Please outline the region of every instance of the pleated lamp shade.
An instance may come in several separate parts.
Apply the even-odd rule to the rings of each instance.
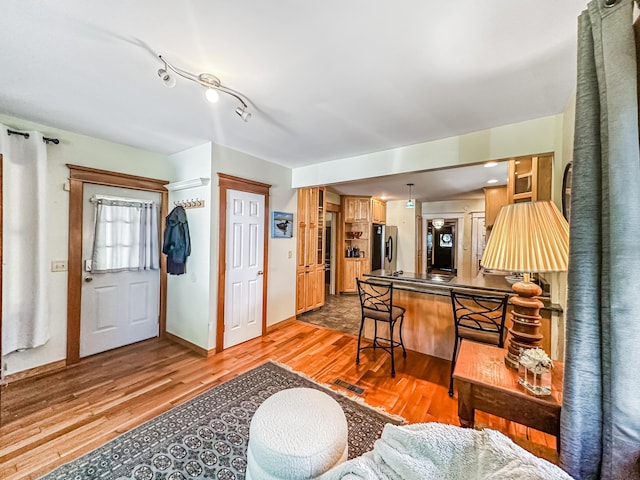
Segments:
[[[480,264],[488,269],[525,273],[550,272],[566,271],[568,267],[569,237],[569,224],[553,202],[545,201],[510,204],[502,207],[495,221]]]

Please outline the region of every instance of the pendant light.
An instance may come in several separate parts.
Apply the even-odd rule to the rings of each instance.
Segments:
[[[409,198],[407,202],[406,203],[406,208],[413,208],[415,207],[415,203],[413,199],[412,198],[411,192],[412,186],[415,184],[411,183],[407,183],[409,184],[405,184],[409,187]]]

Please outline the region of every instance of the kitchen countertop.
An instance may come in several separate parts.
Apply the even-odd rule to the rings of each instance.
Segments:
[[[460,291],[481,292],[488,294],[496,294],[513,293],[512,287],[502,275],[486,274],[479,273],[476,277],[466,277],[452,275],[432,274],[424,274],[409,272],[405,272],[394,274],[388,270],[376,270],[363,276],[370,278],[377,278],[392,281],[397,289],[442,295],[449,295],[449,289],[453,288]],[[562,307],[557,304],[552,304],[548,296],[542,295],[538,297],[544,304],[546,309],[562,312]]]

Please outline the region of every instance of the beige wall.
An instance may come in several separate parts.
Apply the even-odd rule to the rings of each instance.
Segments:
[[[216,172],[220,172],[264,183],[270,184],[270,212],[277,211],[297,213],[297,193],[291,186],[291,170],[286,168],[222,146],[213,144],[212,149],[212,174],[213,178],[212,201],[212,239],[211,246],[212,256],[211,261],[212,289],[217,292],[218,250],[218,219],[219,191]],[[267,325],[272,325],[295,315],[295,292],[296,278],[295,274],[296,244],[296,237],[287,239],[271,237],[271,231],[264,232],[269,238],[268,249],[268,291],[266,292],[268,301],[267,318]],[[217,307],[217,297],[212,295],[210,307],[215,313]],[[210,333],[210,345],[215,345],[215,328]]]
[[[411,272],[415,271],[416,231],[416,217],[420,215],[420,206],[418,203],[415,208],[406,208],[406,200],[400,201],[387,201],[387,213],[386,224],[397,226],[398,230],[397,239],[397,264],[396,269]]]
[[[309,186],[325,185],[353,180],[447,167],[471,164],[491,160],[497,160],[536,153],[559,152],[561,148],[561,139],[558,133],[562,128],[562,115],[560,114],[526,121],[471,133],[382,151],[360,156],[344,158],[328,162],[294,168],[292,174],[292,184],[295,188]]]
[[[66,163],[126,173],[134,175],[171,180],[173,172],[166,156],[94,138],[0,114],[0,122],[17,130],[38,130],[48,137],[58,138],[61,142],[57,145],[50,144],[47,148],[48,159],[47,164],[48,229],[47,236],[49,258],[48,264],[54,260],[68,260],[68,219],[69,195],[62,187],[68,179],[69,173]],[[8,367],[6,373],[10,374],[65,359],[66,355],[67,313],[67,272],[48,272],[50,325],[51,339],[43,346],[21,352],[12,353],[2,357]],[[4,215],[20,214],[18,205],[4,209]],[[10,178],[4,178],[3,182],[11,182]]]
[[[212,143],[207,143],[170,156],[169,160],[175,171],[175,182],[203,178],[210,179],[207,185],[181,190],[169,191],[169,212],[174,206],[174,202],[198,198],[205,202],[205,207],[186,210],[191,242],[191,254],[187,261],[187,272],[182,275],[168,275],[167,294],[167,331],[192,343],[206,350],[213,347],[209,345],[210,324],[216,317],[210,310],[210,297],[216,293],[212,291],[210,266],[211,260],[211,226],[212,204],[211,159]]]

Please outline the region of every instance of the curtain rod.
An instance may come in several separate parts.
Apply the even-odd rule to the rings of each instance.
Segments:
[[[13,134],[22,136],[26,139],[30,138],[30,134],[27,132],[21,132],[9,129],[7,129],[7,133],[8,135],[12,135]],[[59,139],[55,138],[43,137],[43,141],[48,144],[51,143],[55,144],[59,144]]]

